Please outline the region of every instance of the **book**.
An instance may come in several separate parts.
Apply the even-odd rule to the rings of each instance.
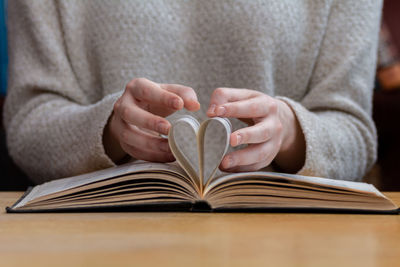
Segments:
[[[154,211],[177,210],[188,211],[281,211],[354,212],[397,213],[399,208],[372,185],[364,183],[264,171],[235,173],[226,174],[217,170],[229,146],[229,139],[232,127],[228,119],[222,118],[210,118],[200,123],[191,116],[183,116],[173,122],[167,140],[176,159],[174,163],[157,163],[138,161],[86,174],[51,181],[31,188],[11,207],[7,207],[7,212],[39,212],[62,211],[107,210]],[[217,135],[221,138],[222,142],[210,142]]]

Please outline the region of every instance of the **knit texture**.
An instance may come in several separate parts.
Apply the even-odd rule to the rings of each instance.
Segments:
[[[352,180],[361,179],[376,159],[376,131],[370,115],[372,103],[371,99],[376,62],[376,52],[382,0],[317,0],[199,1],[187,1],[65,0],[61,1],[39,0],[31,1],[13,0],[8,2],[9,74],[9,85],[4,117],[9,151],[16,163],[37,183],[109,167],[115,165],[105,153],[102,141],[103,130],[112,111],[113,105],[131,78],[145,77],[156,82],[182,84],[195,88],[201,104],[201,110],[193,115],[200,120],[204,119],[212,91],[218,87],[247,88],[257,90],[286,101],[294,111],[300,123],[306,139],[306,160],[300,174]],[[232,120],[234,128],[244,127],[238,120]]]

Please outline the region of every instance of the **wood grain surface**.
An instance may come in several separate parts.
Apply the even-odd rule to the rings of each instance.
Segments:
[[[36,214],[6,214],[4,208],[12,204],[21,196],[23,192],[0,192],[0,266],[7,266],[188,266],[400,266],[400,215],[317,214],[283,213],[137,213],[132,212],[104,213],[58,213]],[[385,194],[400,206],[400,191]]]

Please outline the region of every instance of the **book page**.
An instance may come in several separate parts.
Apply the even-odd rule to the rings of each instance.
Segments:
[[[307,183],[317,185],[325,186],[335,188],[340,188],[349,190],[354,191],[359,191],[371,193],[382,197],[386,197],[382,193],[377,190],[373,185],[365,183],[349,181],[324,178],[308,176],[295,175],[282,173],[268,172],[258,172],[249,172],[237,173],[231,174],[216,178],[208,187],[207,190],[220,184],[232,179],[242,178],[251,179],[251,177],[280,178],[286,179],[291,181]]]
[[[199,165],[198,152],[197,135],[200,125],[196,119],[189,115],[185,115],[172,122],[172,125],[169,132],[168,136],[168,140],[170,148],[174,156],[181,167],[193,181],[197,187],[200,192],[201,184],[199,177]]]
[[[39,197],[74,188],[80,186],[123,175],[136,172],[150,172],[153,170],[161,170],[173,172],[186,176],[183,170],[175,163],[164,164],[162,163],[154,163],[143,161],[137,161],[133,162],[90,173],[80,175],[51,181],[34,187],[29,194],[16,205],[16,208],[23,206],[30,201]]]
[[[215,117],[207,120],[202,123],[198,133],[199,152],[200,162],[200,178],[204,187],[212,180],[216,173],[223,158],[227,152],[230,144],[230,135],[232,131],[232,126],[229,120],[224,118]]]
[[[381,193],[372,185],[364,183],[305,176],[278,173],[264,172],[249,172],[232,174],[216,178],[206,189],[203,196],[213,209],[252,209],[256,208],[260,209],[277,208],[315,208],[349,210],[396,211],[398,207]]]
[[[232,126],[228,119],[216,117],[205,120],[200,124],[193,116],[185,115],[173,121],[168,137],[171,150],[177,161],[190,177],[195,181],[198,186],[200,194],[206,185],[212,178],[218,169],[219,165],[227,151],[229,147],[229,143]]]

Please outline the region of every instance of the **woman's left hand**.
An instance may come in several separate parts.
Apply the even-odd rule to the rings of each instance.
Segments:
[[[246,121],[246,119],[252,121],[253,125],[243,128],[231,133],[230,140],[231,146],[237,146],[243,144],[249,144],[244,148],[226,155],[222,161],[220,167],[222,170],[231,172],[244,171],[255,171],[267,166],[274,160],[278,166],[288,172],[294,172],[299,170],[303,166],[305,155],[305,144],[304,137],[296,117],[291,109],[285,102],[255,90],[227,88],[218,88],[213,91],[207,115],[210,117],[224,117],[237,118]]]

